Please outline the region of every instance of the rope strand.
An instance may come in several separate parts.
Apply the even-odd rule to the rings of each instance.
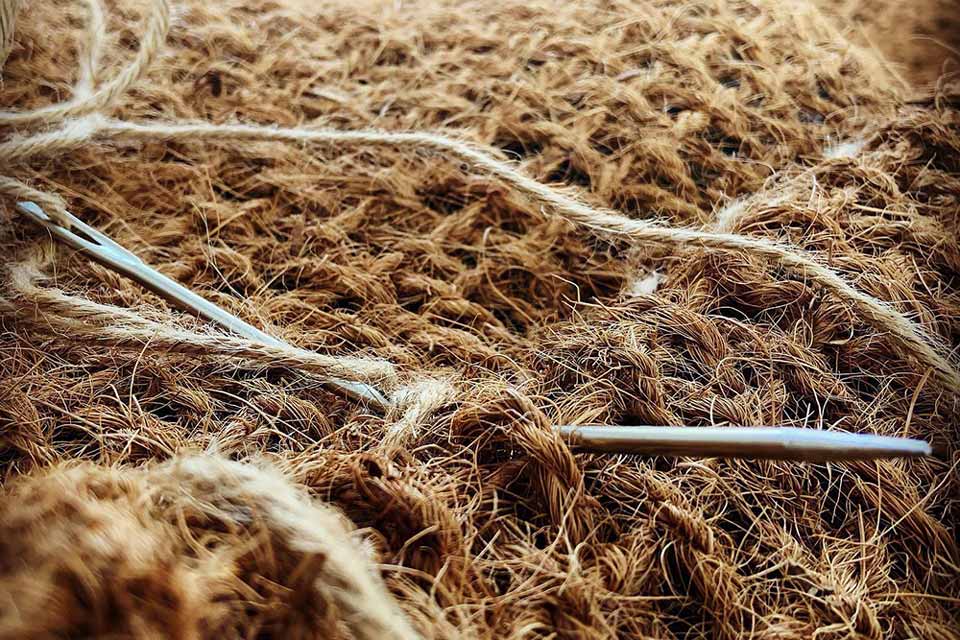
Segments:
[[[165,41],[170,27],[170,0],[155,0],[144,33],[142,43],[133,61],[116,76],[94,92],[85,91],[85,74],[81,73],[80,89],[75,88],[73,100],[37,109],[19,112],[13,111],[0,111],[0,125],[50,124],[73,116],[105,110],[113,105],[147,70]],[[91,77],[99,60],[99,47],[102,40],[102,13],[96,0],[88,0],[93,18],[88,29],[87,53],[81,66],[89,67]]]
[[[329,377],[342,377],[379,383],[392,382],[396,375],[393,365],[384,360],[358,357],[326,355],[288,345],[278,346],[217,333],[197,333],[168,324],[152,321],[130,310],[95,302],[66,294],[57,288],[41,287],[38,283],[47,277],[40,268],[52,259],[54,247],[47,245],[10,269],[9,285],[14,295],[8,300],[0,299],[0,313],[12,313],[24,320],[38,322],[37,311],[43,309],[42,324],[57,329],[75,338],[81,337],[120,348],[144,349],[145,344],[156,350],[201,356],[219,355],[224,357],[243,358],[265,367],[294,367]]]
[[[219,125],[205,123],[153,124],[87,118],[67,125],[65,135],[58,139],[53,132],[0,145],[0,158],[16,158],[22,160],[40,152],[48,140],[60,146],[81,146],[89,141],[201,141],[218,144],[242,141],[276,141],[294,143],[326,144],[339,148],[346,146],[382,147],[430,150],[462,161],[501,180],[536,204],[555,214],[602,237],[623,236],[636,240],[682,247],[691,245],[714,250],[758,256],[802,278],[808,279],[850,303],[874,328],[893,337],[901,356],[912,357],[934,373],[936,379],[955,394],[960,395],[960,373],[931,345],[935,343],[923,329],[882,301],[855,288],[841,275],[803,251],[765,239],[727,233],[672,227],[653,222],[629,218],[609,209],[593,207],[522,174],[507,162],[499,160],[465,142],[437,134],[413,132],[347,131],[301,128],[281,128],[239,124]]]

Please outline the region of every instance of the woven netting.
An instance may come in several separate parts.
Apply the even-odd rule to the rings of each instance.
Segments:
[[[396,365],[397,376],[382,383],[406,410],[377,415],[321,386],[319,377],[229,340],[138,286],[53,243],[0,199],[5,267],[0,290],[0,637],[493,637],[956,638],[959,620],[957,397],[839,296],[753,255],[606,238],[558,217],[496,178],[434,150],[183,138],[92,142],[0,170],[65,199],[75,215],[105,231],[151,265],[275,336],[322,355],[376,356]],[[530,176],[635,218],[778,240],[806,250],[923,327],[944,353],[960,345],[960,93],[944,78],[929,96],[916,97],[876,52],[852,44],[836,21],[804,2],[753,1],[263,2],[183,0],[158,60],[107,115],[132,121],[192,120],[442,132],[482,146]],[[929,439],[943,451],[937,458],[831,465],[589,454],[570,451],[550,424],[798,425]],[[70,98],[88,18],[84,4],[33,0],[22,8],[0,88],[3,109],[30,109]],[[151,7],[124,0],[107,6],[101,78],[109,77],[134,55]]]

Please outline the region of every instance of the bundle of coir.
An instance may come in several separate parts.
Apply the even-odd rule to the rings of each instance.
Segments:
[[[165,3],[32,0],[20,7],[0,85],[1,241],[6,257],[0,288],[0,637],[607,637],[954,638],[960,625],[956,350],[960,337],[960,95],[947,75],[922,94],[897,67],[808,2],[626,1],[219,2],[177,1],[167,21]],[[837,464],[603,455],[573,452],[549,427],[558,424],[784,425],[925,438],[943,450],[937,458]],[[49,239],[15,212],[14,203],[31,193],[52,209],[64,204],[166,274],[298,348],[286,356],[224,334]],[[376,379],[398,406],[382,416],[322,386],[331,373]],[[648,241],[608,228],[611,214],[744,242]],[[807,255],[879,309],[875,312],[783,257]],[[516,173],[587,212],[577,219],[511,178]],[[446,150],[451,140],[511,173],[488,170]],[[369,133],[347,138],[276,134],[319,130]]]

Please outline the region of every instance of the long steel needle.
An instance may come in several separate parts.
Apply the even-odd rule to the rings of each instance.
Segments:
[[[593,451],[655,455],[794,460],[812,462],[867,460],[882,458],[931,456],[931,446],[923,440],[865,434],[825,431],[807,428],[761,427],[597,426],[557,426],[557,432],[574,447]]]
[[[612,426],[555,426],[555,430],[573,447],[597,451],[627,454],[758,458],[817,462],[931,455],[931,446],[924,441],[893,437],[790,428],[750,427]],[[33,202],[22,202],[17,205],[25,215],[59,239],[103,265],[132,279],[175,305],[211,321],[243,337],[269,345],[285,347],[286,343],[252,326],[145,264],[138,257],[95,229],[67,213],[68,228],[51,218]],[[392,404],[382,393],[368,384],[329,378],[323,383],[380,411],[386,411]]]
[[[130,278],[175,305],[209,320],[238,335],[268,345],[282,347],[290,345],[260,330],[214,304],[142,262],[138,257],[95,229],[68,213],[69,229],[63,226],[49,216],[33,202],[19,202],[18,206],[30,219],[47,229],[54,236],[103,265]],[[324,381],[324,384],[352,398],[363,402],[380,411],[385,411],[390,403],[378,390],[368,384],[332,378]]]

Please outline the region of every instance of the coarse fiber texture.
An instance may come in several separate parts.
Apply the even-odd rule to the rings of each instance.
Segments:
[[[54,129],[57,153],[6,155],[5,179],[54,198],[162,271],[299,349],[280,353],[220,333],[50,240],[15,213],[12,198],[1,199],[0,243],[7,256],[0,290],[0,637],[396,637],[957,638],[960,619],[958,400],[942,377],[835,291],[754,252],[650,242],[584,228],[499,175],[434,147],[141,133],[184,122],[437,133],[462,141],[597,211],[770,242],[810,256],[901,315],[955,371],[960,335],[960,88],[948,74],[929,86],[907,50],[900,66],[850,34],[838,12],[804,2],[636,1],[178,2],[156,59],[140,55],[156,5],[33,0],[23,3],[0,85],[0,151],[49,128],[24,112],[73,115],[95,101],[98,114]],[[549,425],[578,423],[803,426],[927,438],[943,452],[934,459],[830,465],[613,456],[571,452]],[[347,374],[383,384],[400,408],[379,417],[321,387],[322,376]],[[125,70],[143,58],[146,77],[121,91]],[[92,31],[104,42],[97,52],[83,44]]]
[[[899,66],[903,79],[915,85],[934,84],[942,74],[958,72],[958,56],[960,52],[960,2],[956,0],[930,0],[906,3],[895,0],[815,0],[826,13],[835,17],[836,23],[855,41],[878,50],[895,61],[894,72]]]

